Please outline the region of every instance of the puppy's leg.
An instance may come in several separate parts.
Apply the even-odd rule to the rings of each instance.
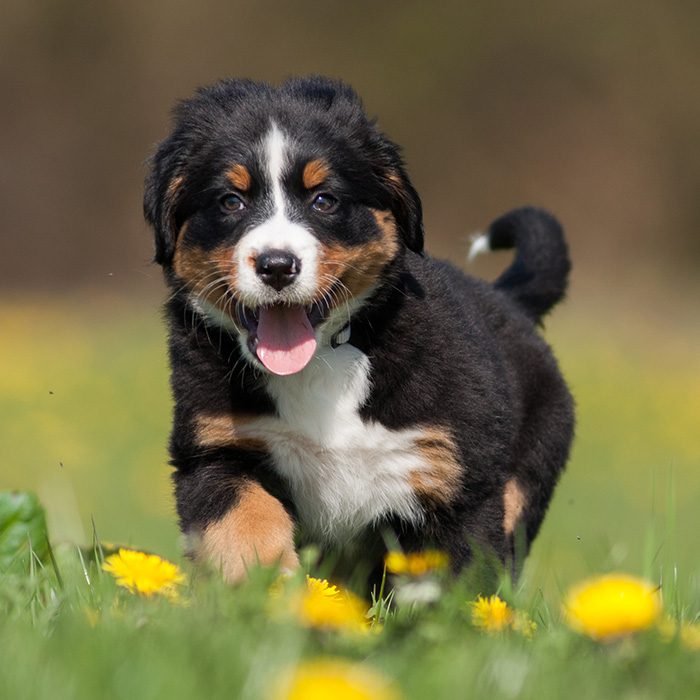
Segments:
[[[176,489],[181,525],[189,541],[189,553],[196,561],[204,563],[221,572],[227,582],[234,583],[244,578],[249,567],[257,564],[268,565],[279,564],[282,569],[293,570],[299,565],[294,545],[294,521],[280,500],[254,479],[226,476],[213,466],[196,470],[200,473],[176,476]]]
[[[237,343],[226,335],[219,336],[219,343],[212,343],[211,329],[199,321],[191,326],[185,322],[196,313],[173,300],[169,307],[171,327],[170,353],[175,411],[170,443],[171,464],[177,469],[174,475],[177,509],[181,529],[189,541],[190,555],[197,561],[207,562],[231,583],[245,577],[246,569],[258,562],[265,565],[278,563],[283,568],[292,569],[299,565],[294,545],[294,521],[286,485],[275,475],[265,443],[250,431],[261,417],[273,414],[274,407],[250,372],[233,377],[234,370],[242,360]]]

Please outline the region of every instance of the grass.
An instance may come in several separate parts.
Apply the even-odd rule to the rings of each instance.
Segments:
[[[663,583],[664,605],[670,614],[691,621],[700,614],[700,533],[696,506],[700,493],[700,451],[696,434],[700,409],[700,358],[667,333],[660,337],[625,326],[607,335],[584,314],[555,321],[547,331],[578,402],[578,432],[574,453],[516,592],[503,592],[517,608],[528,611],[539,627],[531,640],[514,633],[490,637],[471,626],[468,603],[475,593],[459,584],[448,589],[436,606],[405,607],[388,615],[380,633],[359,637],[306,629],[294,620],[269,615],[271,572],[255,571],[250,583],[234,590],[195,574],[181,604],[136,597],[118,588],[90,557],[93,518],[102,539],[134,546],[180,561],[165,449],[170,410],[163,332],[156,312],[134,314],[133,308],[96,302],[93,307],[44,303],[0,307],[4,341],[0,348],[0,435],[4,455],[0,469],[1,488],[37,491],[46,507],[56,558],[0,580],[0,697],[108,698],[266,698],[282,670],[304,659],[332,656],[365,663],[396,683],[404,697],[583,698],[694,698],[700,695],[700,655],[653,630],[623,642],[603,646],[570,631],[561,620],[561,601],[570,585],[591,574],[619,569]],[[81,561],[76,544],[88,546]]]

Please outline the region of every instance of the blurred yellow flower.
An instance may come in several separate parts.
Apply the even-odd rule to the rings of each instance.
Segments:
[[[538,625],[531,619],[527,613],[518,610],[514,615],[511,625],[512,629],[521,634],[527,638],[531,638],[536,630]]]
[[[399,700],[400,696],[392,684],[377,672],[365,666],[338,659],[323,659],[304,663],[293,671],[285,675],[277,685],[273,700]]]
[[[506,629],[512,629],[526,637],[531,638],[537,626],[525,612],[514,610],[496,594],[486,598],[480,595],[476,600],[470,603],[472,616],[472,625],[487,632],[500,632]]]
[[[644,580],[625,574],[611,574],[588,579],[571,589],[564,603],[564,612],[567,623],[574,629],[594,639],[603,641],[610,640],[648,628],[656,622],[661,612],[661,604],[656,587]]]
[[[511,608],[499,596],[495,595],[485,598],[479,595],[476,600],[471,603],[472,617],[472,624],[475,626],[488,632],[497,632],[511,626],[514,619],[514,614]]]
[[[137,593],[148,597],[158,594],[173,598],[177,595],[177,585],[183,583],[185,578],[178,566],[158,556],[138,551],[120,548],[117,554],[109,555],[102,565],[102,569],[115,577],[117,584],[128,589],[131,593]]]
[[[659,622],[658,627],[660,633],[664,641],[669,642],[674,638],[678,636],[683,646],[692,651],[700,651],[700,622],[689,623],[685,622],[680,625],[671,617],[666,617]]]
[[[700,651],[700,623],[685,623],[681,625],[680,634],[680,638],[683,645],[688,649],[694,651]]]
[[[341,589],[325,580],[313,578],[307,576],[306,587],[299,597],[296,607],[298,617],[302,624],[309,627],[333,629],[356,632],[367,632],[369,628],[369,621],[366,616],[367,606],[361,599],[349,591]]]
[[[317,595],[330,598],[338,598],[341,594],[341,590],[335,585],[330,583],[326,580],[307,576],[306,579],[307,592],[312,595]]]
[[[385,557],[385,564],[388,572],[399,575],[406,575],[414,577],[422,576],[430,572],[445,569],[448,565],[449,561],[448,557],[445,553],[435,550],[427,550],[423,552],[417,552],[405,554],[397,551],[389,552]]]

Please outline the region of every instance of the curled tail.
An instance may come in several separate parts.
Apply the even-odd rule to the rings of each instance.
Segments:
[[[536,323],[558,302],[564,297],[571,265],[562,227],[554,217],[544,210],[532,207],[523,207],[511,211],[494,221],[486,233],[475,240],[470,251],[470,259],[484,251],[515,248],[516,254],[513,262],[494,283],[494,287],[502,291],[515,300]]]

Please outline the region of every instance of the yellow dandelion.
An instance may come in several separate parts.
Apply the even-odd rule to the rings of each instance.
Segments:
[[[537,628],[537,624],[530,618],[528,614],[522,611],[518,611],[514,613],[511,623],[511,626],[513,630],[521,634],[528,639],[532,637]]]
[[[283,676],[277,684],[272,700],[400,700],[400,696],[394,685],[377,672],[364,665],[351,663],[340,659],[324,659],[305,663]]]
[[[675,619],[668,615],[666,615],[657,622],[657,629],[661,637],[664,642],[670,642],[676,635],[678,631],[678,626]]]
[[[328,583],[328,581],[307,576],[307,583],[296,604],[297,615],[302,624],[309,627],[359,632],[366,632],[369,628],[369,622],[366,616],[367,606],[362,600],[350,592]]]
[[[405,553],[394,551],[388,553],[385,557],[385,564],[388,572],[397,575],[407,575],[413,577],[419,577],[431,572],[445,569],[448,565],[449,561],[448,556],[443,552],[435,550],[428,550],[421,552]]]
[[[307,592],[312,595],[317,595],[330,598],[337,598],[341,596],[341,590],[336,585],[330,584],[327,580],[306,576]]]
[[[564,603],[564,612],[567,623],[574,629],[594,639],[602,641],[610,640],[649,628],[657,621],[661,612],[661,604],[656,587],[644,580],[624,574],[610,574],[589,579],[571,589]]]
[[[487,598],[479,595],[476,600],[471,603],[472,623],[475,626],[487,632],[500,632],[511,626],[516,618],[513,611],[498,595],[492,595]]]
[[[688,649],[692,651],[700,651],[700,623],[685,623],[681,625],[680,634],[681,643]]]
[[[177,595],[177,585],[183,583],[185,578],[178,566],[156,555],[147,554],[143,552],[120,548],[117,554],[108,556],[101,567],[115,577],[117,584],[128,589],[131,593],[137,593],[147,597],[159,594],[172,598]]]
[[[686,622],[679,625],[672,617],[666,615],[657,625],[660,634],[664,642],[669,642],[678,637],[684,647],[692,651],[700,651],[700,622],[690,623]]]

